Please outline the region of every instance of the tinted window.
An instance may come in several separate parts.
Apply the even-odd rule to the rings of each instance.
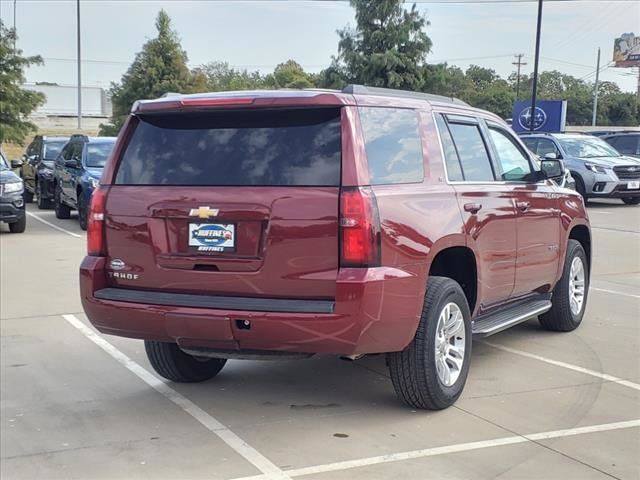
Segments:
[[[497,162],[500,167],[500,175],[502,180],[524,180],[527,175],[531,173],[531,167],[529,162],[523,151],[517,145],[511,137],[505,132],[501,130],[490,128],[489,130],[491,138],[497,154]]]
[[[66,142],[67,141],[59,141],[55,142],[45,142],[44,147],[43,158],[46,160],[54,160],[58,155],[62,149]]]
[[[422,152],[420,138],[418,113],[413,110],[403,109],[368,107],[363,107],[359,109],[365,144],[366,153],[371,184],[393,184],[422,182],[424,174]]]
[[[640,153],[640,136],[636,135],[625,135],[607,139],[607,142],[611,144],[616,150],[623,154],[630,154],[634,155]]]
[[[91,143],[87,144],[86,151],[86,166],[89,167],[102,168],[105,164],[107,159],[113,148],[114,144],[113,142],[102,142],[98,143]]]
[[[546,154],[551,153],[559,154],[558,150],[554,142],[548,139],[541,138],[538,140],[537,153],[540,157],[544,157]]]
[[[493,173],[489,157],[478,126],[468,124],[450,123],[449,128],[459,156],[465,180],[468,181],[494,181]]]
[[[116,184],[171,185],[301,185],[338,186],[340,181],[341,138],[339,109],[326,109],[225,111],[187,114],[165,114],[142,117],[134,132],[121,161],[116,178]]]
[[[441,114],[437,114],[436,117],[436,121],[440,137],[446,165],[448,179],[451,181],[460,181],[464,180],[457,152],[447,125]]]

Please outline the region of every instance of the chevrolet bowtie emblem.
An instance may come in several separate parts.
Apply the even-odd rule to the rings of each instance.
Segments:
[[[213,209],[207,206],[200,206],[199,208],[195,209],[196,208],[190,209],[189,216],[194,216],[205,219],[217,216],[219,212],[219,209]]]

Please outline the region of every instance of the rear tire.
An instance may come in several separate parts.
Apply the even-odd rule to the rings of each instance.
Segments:
[[[201,382],[212,378],[217,375],[226,363],[226,359],[213,358],[200,360],[183,352],[176,343],[170,343],[145,340],[145,348],[149,361],[156,372],[163,377],[173,382],[186,383]]]
[[[552,308],[547,312],[539,316],[539,322],[546,330],[565,332],[573,331],[580,325],[585,311],[589,287],[589,267],[584,249],[578,241],[571,239],[568,242],[562,276],[554,288],[552,298]],[[582,299],[578,309],[575,303],[576,296],[571,292],[576,290],[576,278],[580,275],[576,273],[572,274],[572,269],[577,264],[581,264],[583,269],[582,292]]]
[[[71,217],[71,213],[70,209],[67,205],[63,204],[61,198],[61,194],[59,186],[56,186],[54,196],[54,206],[56,218],[61,219],[68,219]]]
[[[77,195],[78,207],[78,218],[79,224],[82,230],[87,230],[87,207],[84,194],[81,190]]]
[[[34,194],[26,189],[26,186],[24,189],[23,195],[23,199],[25,203],[32,203],[34,196]]]
[[[42,210],[51,208],[51,200],[49,199],[44,198],[42,190],[42,185],[39,181],[37,187],[37,207]]]
[[[623,198],[622,200],[625,204],[630,205],[636,205],[640,204],[640,197],[633,197],[629,198]]]
[[[26,213],[21,219],[15,222],[9,224],[9,229],[11,233],[22,233],[25,231],[26,227]]]
[[[470,313],[466,298],[460,285],[452,279],[434,276],[429,278],[420,322],[413,340],[405,351],[388,353],[387,360],[393,385],[397,395],[408,405],[414,408],[436,410],[443,409],[452,405],[460,396],[464,387],[468,373],[471,352],[472,340]],[[444,361],[438,361],[438,351],[453,351],[452,346],[457,347],[456,359],[461,360],[461,364],[450,370],[450,376],[442,375],[443,367],[451,366],[451,357]],[[448,331],[438,327],[447,325],[447,319],[452,321],[451,325],[457,323],[460,328],[450,330],[459,332],[443,342],[442,333]],[[452,322],[454,318],[458,318],[458,322]],[[455,315],[448,312],[456,311]],[[440,319],[445,319],[443,325]],[[465,351],[460,351],[463,346]]]

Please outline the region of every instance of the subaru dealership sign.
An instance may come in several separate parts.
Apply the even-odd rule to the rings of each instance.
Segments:
[[[531,101],[520,101],[514,102],[512,113],[512,127],[514,131],[519,132],[530,131],[533,123],[533,130],[537,132],[561,132],[565,130],[567,102],[560,100],[542,100],[536,102],[535,109],[531,109]]]

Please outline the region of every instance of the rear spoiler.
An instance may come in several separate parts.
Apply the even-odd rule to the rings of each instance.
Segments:
[[[134,103],[131,110],[131,114],[149,114],[167,111],[187,111],[220,108],[266,107],[335,106],[355,105],[355,100],[353,96],[339,92],[297,90],[288,91],[284,90],[269,92],[234,92],[228,95],[195,95],[169,96],[153,100],[139,100]]]

